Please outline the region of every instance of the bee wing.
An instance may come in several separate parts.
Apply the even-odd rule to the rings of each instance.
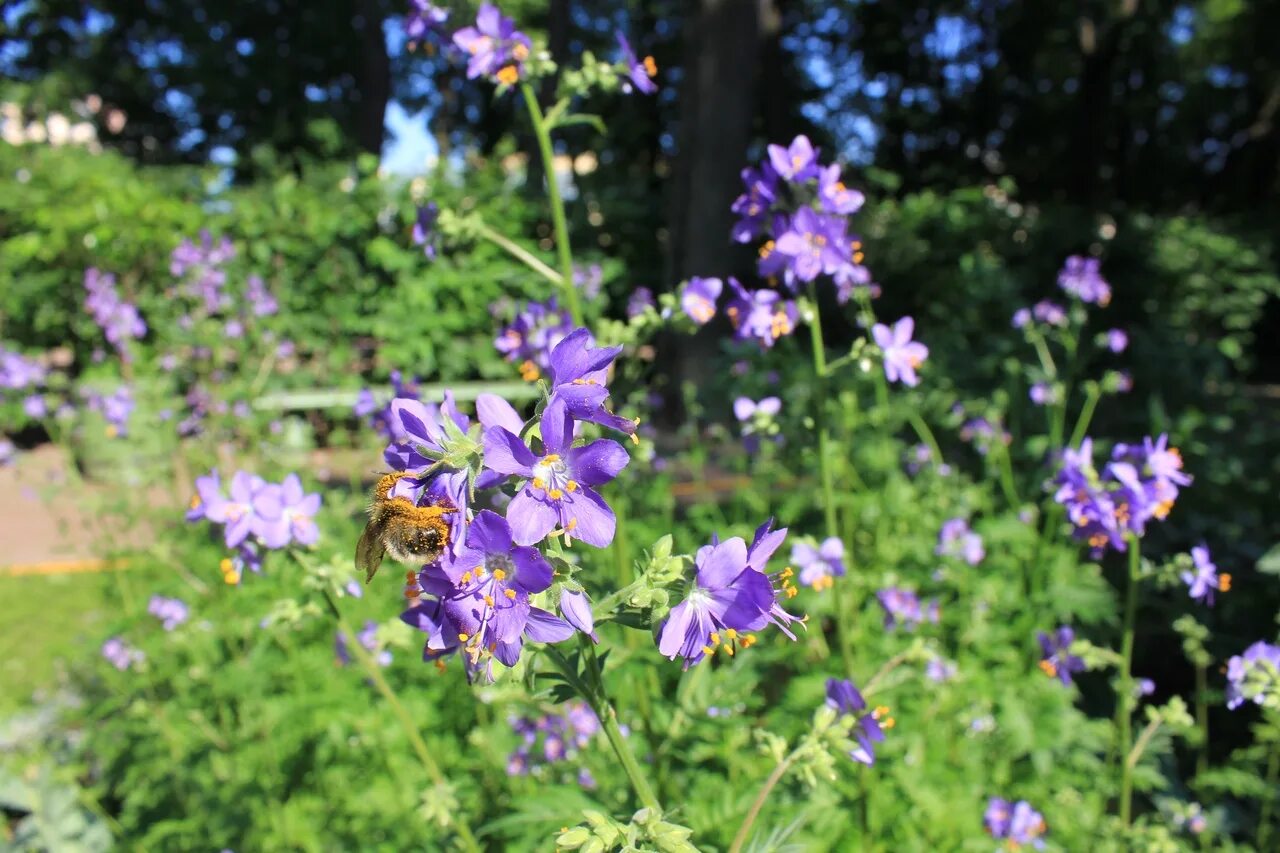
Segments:
[[[382,541],[381,526],[371,521],[365,528],[356,546],[355,559],[355,569],[366,571],[366,583],[370,582],[377,571],[384,557],[385,549]]]

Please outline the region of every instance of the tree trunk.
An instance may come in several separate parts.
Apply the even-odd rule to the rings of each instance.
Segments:
[[[385,114],[391,91],[390,63],[382,27],[383,13],[377,0],[361,0],[358,6],[359,15],[364,20],[360,36],[363,59],[360,82],[356,132],[355,137],[361,151],[380,155],[385,134]]]

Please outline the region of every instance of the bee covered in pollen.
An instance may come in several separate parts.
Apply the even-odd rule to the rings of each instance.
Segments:
[[[372,580],[386,554],[407,565],[417,566],[437,560],[450,544],[450,525],[446,517],[459,511],[450,502],[443,501],[420,507],[405,497],[392,495],[399,479],[412,475],[408,472],[395,472],[382,475],[372,493],[369,514],[370,518],[356,546],[355,567],[366,572],[366,583]]]

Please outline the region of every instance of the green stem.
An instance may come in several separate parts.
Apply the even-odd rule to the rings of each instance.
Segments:
[[[940,465],[944,462],[938,442],[927,424],[914,408],[909,408],[908,413],[908,419],[921,441],[929,447],[933,457],[935,465]]]
[[[479,232],[479,236],[493,243],[557,286],[561,285],[563,280],[561,274],[546,264],[520,245],[487,225],[481,225]]]
[[[427,775],[436,786],[446,785],[446,778],[422,737],[412,717],[382,673],[382,669],[356,639],[357,635],[342,614],[327,588],[323,596],[339,628],[350,640],[348,646],[375,687],[391,707]],[[453,816],[454,828],[464,848],[479,853],[481,848],[464,817],[456,812]]]
[[[1196,771],[1197,777],[1202,776],[1208,769],[1209,727],[1207,697],[1207,666],[1200,664],[1196,664],[1196,719],[1197,727],[1200,733],[1200,742],[1197,756]]]
[[[830,437],[826,416],[826,406],[828,394],[826,355],[816,286],[810,282],[809,297],[813,314],[811,325],[811,338],[814,373],[817,383],[817,394],[813,411],[818,439],[818,465],[823,495],[823,510],[827,538],[840,538],[841,534],[838,518],[835,495],[834,472],[831,466]],[[852,652],[848,644],[845,615],[841,609],[842,599],[838,595],[834,600],[836,612],[833,624],[837,635],[837,643],[846,675],[852,675]]]
[[[534,90],[529,83],[521,83],[521,89],[539,147],[542,160],[552,216],[561,277],[561,290],[575,325],[580,326],[584,325],[579,297],[573,281],[572,256],[565,211],[555,170],[553,149],[548,126]]]
[[[1131,747],[1131,706],[1133,698],[1133,684],[1131,669],[1134,646],[1140,559],[1140,541],[1136,535],[1129,534],[1128,580],[1124,615],[1121,656],[1119,694],[1117,701],[1118,754],[1122,763],[1119,811],[1122,825],[1127,828],[1130,823],[1132,799],[1132,767],[1128,759]]]
[[[1273,803],[1276,797],[1278,776],[1280,776],[1280,745],[1273,745],[1268,762],[1266,778],[1267,797],[1262,804],[1257,831],[1257,849],[1262,850],[1268,849],[1268,843],[1271,832],[1270,820]]]
[[[1000,449],[998,464],[999,466],[1001,486],[1006,499],[1009,503],[1011,508],[1017,508],[1021,506],[1021,501],[1018,495],[1014,480],[1012,468],[1011,453],[1009,446],[1002,441],[999,441]]]
[[[1086,398],[1077,421],[1070,438],[1069,447],[1078,447],[1085,437],[1101,394],[1099,385],[1090,383],[1086,389]]]
[[[1152,738],[1162,723],[1161,716],[1156,716],[1145,726],[1131,751],[1125,759],[1126,766],[1131,772],[1136,766],[1138,761]]]
[[[790,768],[798,756],[799,747],[780,761],[765,781],[738,830],[729,849],[729,853],[740,853],[748,838],[751,829],[769,795]]]
[[[611,747],[621,763],[642,806],[661,814],[663,809],[618,725],[616,711],[608,698],[604,685],[602,668],[596,655],[594,645],[589,638],[579,634],[580,645],[589,680],[590,693],[585,697],[592,706],[598,717]]]

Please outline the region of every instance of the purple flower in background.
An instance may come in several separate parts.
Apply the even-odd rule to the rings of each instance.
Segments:
[[[741,424],[741,431],[747,451],[754,454],[759,448],[759,441],[761,436],[769,437],[776,442],[781,442],[783,438],[779,426],[774,419],[781,409],[781,402],[779,398],[771,396],[761,399],[758,403],[745,397],[740,397],[735,400],[733,406],[734,415]]]
[[[954,678],[958,669],[955,663],[940,657],[933,657],[926,663],[925,674],[928,679],[936,683],[944,683]]]
[[[23,411],[26,416],[33,419],[40,419],[46,416],[48,413],[47,405],[43,396],[39,394],[26,396],[23,400]]]
[[[449,15],[448,11],[424,0],[409,0],[409,9],[404,20],[404,29],[412,50],[415,43],[432,33],[439,34],[444,34],[444,25]]]
[[[414,244],[423,247],[425,257],[429,260],[434,260],[437,255],[438,232],[434,229],[439,215],[439,207],[434,203],[430,202],[417,208],[415,221],[412,228],[411,237]]]
[[[644,314],[649,310],[655,307],[655,303],[652,291],[644,287],[638,287],[629,296],[625,314],[629,320]]]
[[[844,562],[844,544],[838,537],[828,537],[817,548],[805,541],[794,542],[791,553],[791,561],[799,570],[798,579],[799,583],[819,591],[833,587],[835,577],[843,577],[846,573]]]
[[[915,370],[928,356],[928,348],[923,344],[913,341],[914,321],[912,317],[907,316],[900,319],[891,327],[878,323],[873,326],[872,332],[875,342],[882,350],[886,378],[891,382],[900,381],[909,386],[917,386],[919,379]]]
[[[880,705],[869,713],[863,713],[867,708],[866,700],[851,680],[831,678],[826,682],[826,704],[842,715],[851,715],[857,718],[852,734],[858,745],[848,753],[851,759],[869,766],[875,764],[874,744],[885,740],[884,730],[894,727],[894,719],[888,716],[889,708]]]
[[[1127,334],[1123,330],[1116,328],[1108,330],[1105,334],[1105,343],[1107,348],[1112,352],[1118,354],[1124,352],[1127,347],[1129,342]]]
[[[1044,846],[1043,836],[1047,829],[1042,815],[1033,809],[1027,801],[1019,801],[1013,804],[999,797],[991,797],[984,815],[984,825],[986,830],[994,839],[1006,841],[1010,849],[1016,849],[1023,845],[1029,844],[1041,850]]]
[[[870,270],[861,264],[862,256],[860,249],[861,244],[856,240],[852,242],[853,253],[850,260],[842,264],[833,274],[833,280],[836,286],[837,302],[842,305],[847,303],[858,291],[865,290],[873,300],[880,296],[880,287],[871,280]]]
[[[1181,572],[1181,580],[1188,585],[1190,598],[1212,606],[1215,591],[1226,591],[1230,590],[1231,574],[1219,574],[1216,566],[1213,562],[1208,548],[1204,544],[1191,548],[1191,554],[1194,570]]]
[[[189,295],[200,299],[207,313],[212,314],[231,306],[231,298],[223,291],[226,281],[224,266],[237,254],[230,239],[225,237],[215,245],[211,234],[206,230],[201,230],[199,245],[186,238],[171,253],[170,271],[173,276],[186,282],[185,292]]]
[[[254,532],[266,547],[272,549],[285,548],[291,541],[306,546],[315,544],[319,537],[319,530],[313,518],[321,506],[321,496],[317,493],[305,494],[298,474],[289,474],[280,485],[267,484],[256,493],[253,500],[254,512],[258,521]]]
[[[659,651],[670,659],[683,658],[685,669],[720,650],[732,656],[738,647],[749,648],[755,641],[753,631],[761,630],[773,621],[772,612],[777,603],[775,590],[768,576],[749,564],[749,551],[743,539],[734,537],[725,541],[701,547],[695,556],[696,574],[694,582],[685,599],[672,609],[660,632]]]
[[[144,653],[128,644],[119,636],[107,639],[101,648],[102,656],[117,669],[123,671],[133,668],[146,660]]]
[[[95,268],[90,268],[85,271],[84,283],[87,294],[84,304],[96,323],[103,331],[106,338],[125,360],[129,360],[126,348],[128,341],[140,338],[147,333],[147,327],[135,306],[122,299],[117,290],[114,275],[101,273]]]
[[[718,278],[707,278],[694,276],[690,279],[681,292],[680,299],[682,311],[698,326],[704,325],[716,315],[716,303],[723,289],[723,281]]]
[[[110,439],[127,435],[128,420],[136,405],[129,387],[122,385],[107,396],[91,390],[85,391],[87,407],[92,411],[98,412],[107,423],[106,434]]]
[[[0,437],[0,466],[6,466],[12,463],[17,454],[16,446],[6,438]]]
[[[43,385],[46,378],[46,369],[36,361],[28,358],[17,352],[0,349],[0,389],[19,390]]]
[[[189,608],[184,602],[176,598],[169,598],[155,595],[150,598],[148,606],[148,613],[161,620],[165,631],[171,631],[188,620],[189,616]]]
[[[934,553],[939,556],[950,556],[962,559],[971,566],[977,566],[986,556],[981,536],[971,531],[965,518],[953,518],[943,523]]]
[[[767,150],[770,164],[775,173],[784,180],[799,183],[818,176],[819,168],[816,150],[806,136],[798,135],[788,147],[774,144],[769,145]]]
[[[527,381],[536,381],[550,364],[550,356],[553,349],[575,329],[568,311],[558,306],[557,301],[554,297],[546,303],[529,302],[523,307],[508,326],[503,329],[495,342],[495,346],[508,362],[519,362],[522,377]]]
[[[937,623],[939,619],[939,608],[936,600],[931,600],[923,605],[917,595],[912,591],[897,587],[889,587],[877,592],[877,599],[885,612],[884,626],[888,631],[901,626],[904,630],[912,631],[923,622]]]
[[[1231,657],[1227,663],[1227,708],[1234,710],[1247,701],[1274,708],[1280,706],[1280,646],[1258,640],[1248,647],[1242,654]]]
[[[1052,405],[1061,401],[1061,390],[1058,385],[1046,382],[1035,382],[1029,390],[1029,397],[1034,404],[1038,406]]]
[[[622,61],[627,70],[623,75],[623,92],[630,93],[633,87],[644,94],[654,94],[658,88],[653,79],[657,73],[657,66],[653,56],[645,56],[643,61],[639,60],[623,33],[618,31],[616,37],[622,52]]]
[[[1075,639],[1073,629],[1068,626],[1061,626],[1051,635],[1039,631],[1037,636],[1043,655],[1039,666],[1046,675],[1059,678],[1063,685],[1071,685],[1073,673],[1082,672],[1086,668],[1083,659],[1071,653],[1070,649]]]
[[[520,79],[523,63],[530,55],[532,44],[528,37],[516,29],[513,20],[502,15],[497,7],[489,3],[483,3],[478,10],[475,26],[463,28],[453,35],[453,42],[468,55],[467,78],[492,77],[498,82],[505,85],[513,85]]]
[[[392,663],[392,653],[386,649],[379,649],[377,637],[378,623],[373,620],[367,620],[363,628],[357,633],[356,640],[373,658],[378,665],[385,668]],[[335,634],[335,652],[336,662],[342,666],[349,665],[351,661],[349,645],[349,639],[343,631],[339,630]]]
[[[227,547],[233,548],[244,542],[257,528],[261,521],[254,513],[254,497],[268,484],[262,478],[244,471],[237,471],[231,480],[228,498],[224,499],[220,496],[204,504],[204,517],[214,523],[224,525],[224,540]]]
[[[964,422],[959,431],[959,436],[965,443],[973,443],[978,452],[982,455],[987,455],[994,443],[998,442],[1008,446],[1011,440],[1011,435],[998,422],[994,422],[984,417],[977,417]]]
[[[1031,323],[1032,318],[1030,309],[1025,307],[1017,310],[1013,315],[1011,323],[1012,327],[1018,329],[1022,329]]]
[[[731,207],[732,212],[738,214],[740,218],[734,225],[732,231],[732,238],[738,243],[748,243],[760,234],[774,203],[777,199],[778,177],[770,165],[766,163],[759,168],[746,167],[742,170],[741,175],[744,186],[744,193],[737,197]]]
[[[735,331],[735,339],[756,341],[762,348],[771,348],[778,339],[794,331],[798,320],[798,310],[793,300],[785,300],[777,291],[766,289],[747,292],[735,278],[729,278],[730,296],[725,312]]]
[[[865,197],[860,191],[846,187],[841,178],[841,171],[839,165],[833,164],[820,170],[818,197],[823,209],[829,213],[844,215],[854,214],[864,205]]]
[[[1099,259],[1079,256],[1069,256],[1058,276],[1058,284],[1066,292],[1085,302],[1105,307],[1111,300],[1111,287],[1101,276]]]
[[[259,275],[250,275],[247,280],[246,295],[255,316],[270,316],[276,314],[279,309],[279,304],[274,296],[266,287],[264,280]]]
[[[1035,304],[1031,310],[1031,314],[1037,322],[1055,326],[1064,327],[1069,323],[1066,312],[1062,306],[1052,302],[1045,300]]]
[[[566,705],[563,714],[545,714],[535,719],[522,716],[508,718],[508,724],[521,741],[515,752],[509,756],[507,766],[508,775],[525,775],[546,765],[573,760],[600,730],[600,723],[594,712],[583,702],[571,702]],[[585,787],[593,787],[595,783],[589,772],[584,767],[578,771],[577,782]],[[542,742],[539,749],[539,738]]]
[[[615,514],[593,488],[610,481],[627,465],[629,458],[624,448],[612,440],[600,439],[581,447],[573,447],[572,423],[563,406],[549,405],[541,419],[542,455],[538,456],[516,435],[501,426],[490,427],[484,431],[484,466],[501,474],[525,477],[525,482],[507,508],[507,519],[511,524],[516,542],[522,545],[536,544],[553,531],[558,523],[567,545],[573,538],[601,548],[612,542],[616,526]]]

